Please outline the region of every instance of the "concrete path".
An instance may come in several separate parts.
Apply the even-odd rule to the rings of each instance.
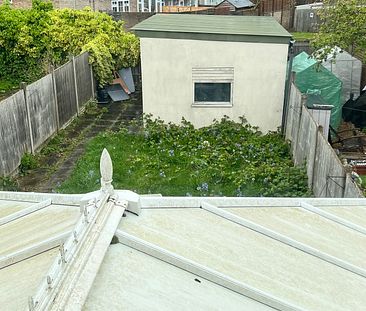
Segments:
[[[60,184],[70,176],[79,158],[83,155],[86,146],[88,142],[99,134],[106,131],[118,131],[123,123],[133,119],[142,114],[142,105],[139,92],[135,92],[137,93],[128,101],[116,103],[112,103],[107,105],[98,105],[98,109],[108,108],[100,118],[93,118],[89,116],[81,116],[81,125],[77,130],[83,133],[84,137],[67,156],[60,159],[55,165],[56,169],[52,172],[44,166],[31,171],[26,175],[18,178],[18,182],[20,191],[51,192],[54,192]],[[48,161],[52,163],[52,159],[47,159]]]

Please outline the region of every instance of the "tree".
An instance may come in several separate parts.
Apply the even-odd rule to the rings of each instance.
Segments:
[[[90,59],[95,71],[98,81],[102,84],[106,84],[112,77],[113,70],[123,67],[135,66],[139,57],[139,41],[133,34],[124,32],[122,21],[115,21],[107,14],[98,12],[94,12],[87,8],[83,10],[62,9],[64,10],[54,10],[50,12],[50,22],[47,31],[47,35],[50,39],[49,46],[49,54],[53,62],[58,63],[62,62],[70,54],[76,55],[82,52],[86,51],[90,52]]]
[[[326,58],[328,54],[333,54],[334,58],[337,51],[333,47],[338,46],[343,50],[347,50],[354,54],[358,55],[363,61],[366,61],[366,1],[362,0],[323,0],[324,5],[319,14],[322,22],[319,32],[311,43],[316,50],[313,56],[320,61]]]
[[[135,66],[139,57],[139,41],[133,34],[124,32],[122,21],[114,21],[107,13],[93,12],[89,9],[79,10],[66,9],[60,10],[54,10],[51,3],[38,0],[33,0],[33,5],[31,10],[19,9],[13,9],[7,4],[0,6],[0,76],[12,77],[17,80],[30,81],[34,80],[46,72],[51,65],[58,66],[66,62],[70,55],[76,55],[88,50],[90,54],[90,60],[99,83],[103,85],[109,82],[112,78],[114,70],[123,67]]]

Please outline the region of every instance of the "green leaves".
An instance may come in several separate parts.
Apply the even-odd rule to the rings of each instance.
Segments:
[[[322,22],[319,33],[316,36],[312,43],[312,44],[317,51],[315,52],[314,56],[320,61],[327,57],[328,54],[334,52],[333,47],[337,46],[344,50],[348,50],[353,54],[358,56],[366,62],[366,7],[363,0],[323,0],[324,6],[319,15],[320,15]]]
[[[80,160],[81,165],[63,186],[61,191],[90,191],[96,189],[95,177],[85,189],[77,189],[80,180],[87,180],[89,170],[98,170],[98,161],[101,150],[106,146],[114,160],[114,184],[116,188],[133,190],[139,193],[160,193],[164,195],[233,196],[309,196],[305,169],[294,167],[290,155],[288,143],[277,133],[273,132],[263,135],[255,128],[246,123],[245,119],[238,123],[225,118],[207,127],[194,129],[193,125],[185,120],[180,125],[168,123],[146,116],[144,120],[145,125],[137,135],[128,131],[129,125],[118,133],[106,133],[94,139],[88,146],[88,150],[84,158]]]
[[[124,32],[122,21],[117,22],[105,13],[93,12],[89,9],[79,10],[66,9],[60,10],[52,10],[52,4],[38,0],[34,0],[32,10],[13,9],[6,5],[0,6],[0,76],[11,76],[19,80],[27,81],[34,80],[44,73],[50,65],[58,66],[66,62],[71,54],[76,55],[84,51],[90,52],[93,68],[99,82],[103,85],[109,82],[113,76],[113,71],[122,67],[128,67],[137,65],[139,54],[139,40],[132,34]]]

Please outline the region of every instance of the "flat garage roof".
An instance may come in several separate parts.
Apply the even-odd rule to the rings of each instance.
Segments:
[[[261,42],[270,43],[288,43],[291,36],[273,17],[255,16],[228,16],[206,15],[174,14],[157,14],[143,21],[132,28],[139,37],[160,38],[187,39],[223,41]]]

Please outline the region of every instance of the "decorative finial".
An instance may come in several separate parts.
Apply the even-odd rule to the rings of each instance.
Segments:
[[[101,183],[101,187],[102,191],[107,192],[110,194],[113,194],[112,178],[113,176],[113,167],[111,158],[107,150],[104,148],[101,156],[100,163]]]

